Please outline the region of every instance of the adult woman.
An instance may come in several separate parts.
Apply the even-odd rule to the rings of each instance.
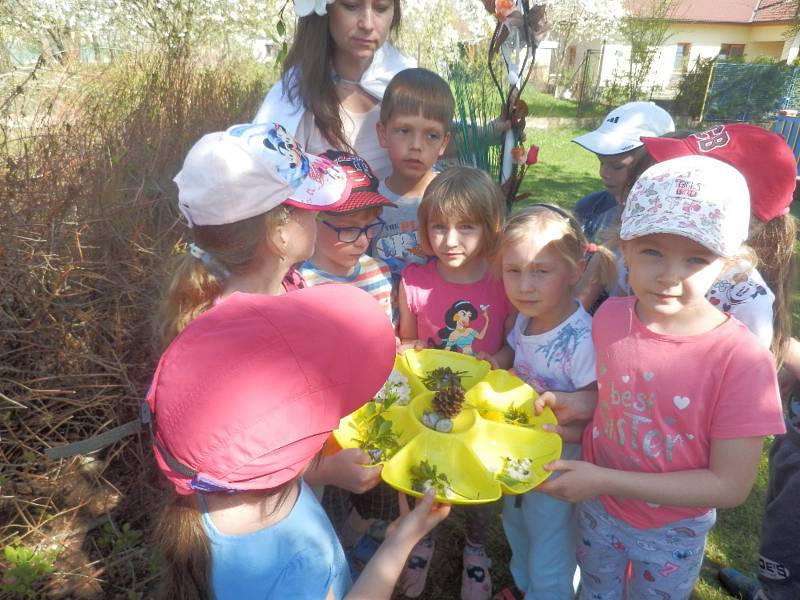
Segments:
[[[390,33],[397,30],[401,21],[400,0],[336,0],[330,5],[317,1],[316,12],[299,18],[296,34],[283,67],[281,80],[272,87],[254,119],[256,123],[279,122],[300,141],[309,152],[322,152],[330,147],[352,151],[368,161],[377,176],[382,179],[389,174],[391,166],[386,151],[379,145],[375,128],[378,120],[380,101],[391,78],[399,71],[416,65],[415,61],[400,54],[387,40]]]

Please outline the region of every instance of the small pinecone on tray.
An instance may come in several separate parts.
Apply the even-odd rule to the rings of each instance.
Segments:
[[[438,390],[432,400],[433,409],[443,418],[454,419],[461,411],[465,396],[465,390],[459,385],[452,385]]]

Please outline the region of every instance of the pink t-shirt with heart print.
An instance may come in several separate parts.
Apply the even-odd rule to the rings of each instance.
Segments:
[[[634,311],[636,297],[609,298],[600,308],[593,319],[593,337],[597,359],[598,403],[592,422],[584,431],[583,458],[598,465],[621,470],[647,472],[668,472],[709,467],[711,439],[732,439],[781,433],[785,431],[774,364],[771,355],[745,326],[732,317],[709,333],[695,336],[672,336],[653,333],[642,324]],[[601,501],[610,514],[638,528],[657,528],[682,519],[701,515],[710,509],[660,506],[628,498],[602,496]]]

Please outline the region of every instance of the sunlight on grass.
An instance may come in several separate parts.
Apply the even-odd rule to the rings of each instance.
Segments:
[[[522,96],[528,107],[530,117],[536,118],[540,117],[551,118],[575,118],[577,115],[577,106],[575,102],[555,98],[550,94],[546,94],[538,91],[533,86],[529,85],[524,90]],[[609,109],[601,105],[592,105],[584,110],[583,116],[589,117],[594,116],[601,117],[605,115]]]
[[[602,189],[603,185],[598,174],[599,164],[595,155],[572,142],[573,138],[586,132],[580,129],[554,129],[548,130],[528,128],[526,132],[527,138],[525,145],[534,144],[540,147],[539,162],[529,168],[520,190],[532,195],[522,203],[539,202],[554,203],[571,209],[577,200],[589,193]]]

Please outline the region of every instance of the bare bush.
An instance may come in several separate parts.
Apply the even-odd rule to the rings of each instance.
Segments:
[[[108,517],[112,505],[151,500],[152,466],[145,444],[121,442],[93,462],[77,459],[54,465],[41,454],[47,446],[83,439],[134,418],[155,361],[149,322],[164,277],[163,267],[186,233],[177,218],[174,178],[190,145],[204,133],[251,119],[267,87],[267,70],[248,63],[201,64],[198,60],[135,56],[104,67],[84,66],[73,74],[40,72],[9,87],[0,98],[0,470],[0,547],[15,542],[33,546],[83,533]],[[98,561],[96,546],[77,535],[78,542],[61,554],[87,553],[84,561],[66,561],[45,589],[54,596],[76,595],[74,586],[95,582],[94,592],[111,598],[110,589],[126,593],[141,585],[142,569],[124,565],[125,574],[107,572],[119,559]],[[122,517],[117,509],[110,523],[141,518],[130,511]],[[139,560],[146,568],[147,554],[129,547]]]

